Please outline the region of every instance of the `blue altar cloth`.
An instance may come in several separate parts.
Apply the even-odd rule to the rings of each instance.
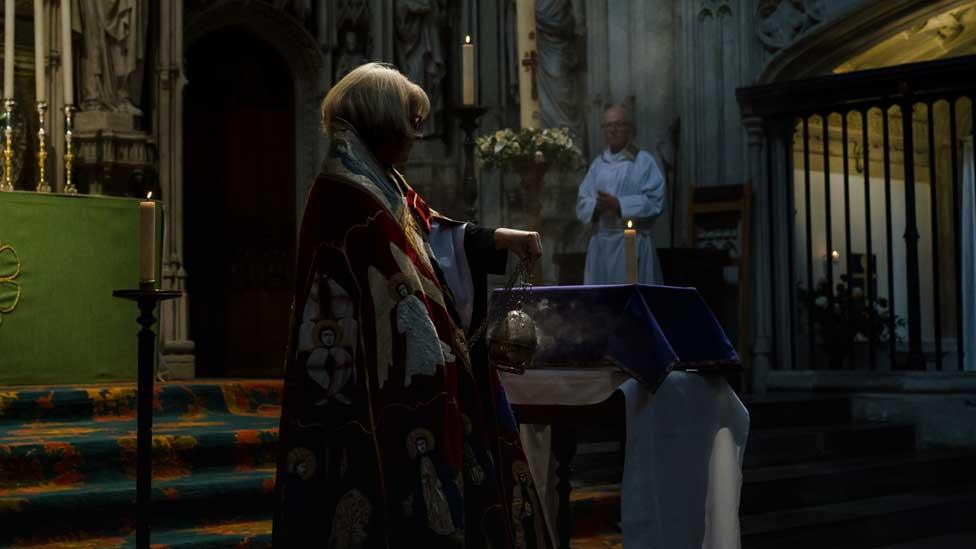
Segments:
[[[538,344],[532,368],[578,368],[616,366],[654,392],[673,369],[725,372],[739,370],[741,362],[727,336],[696,289],[645,285],[614,285],[610,286],[576,286],[536,287],[521,291],[521,310],[532,318],[536,327]],[[489,316],[491,324],[506,314],[504,290],[494,290]]]

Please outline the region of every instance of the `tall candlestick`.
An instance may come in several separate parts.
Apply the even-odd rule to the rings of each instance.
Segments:
[[[637,284],[637,268],[636,231],[633,227],[633,221],[627,221],[627,228],[624,232],[625,242],[625,251],[627,274],[627,280],[628,284]]]
[[[71,18],[71,0],[61,0],[61,28],[62,50],[62,74],[64,94],[64,101],[65,105],[73,105],[73,64],[72,41]]]
[[[4,99],[13,99],[14,95],[14,86],[15,34],[15,0],[5,0],[4,23]]]
[[[46,96],[46,80],[45,65],[46,41],[44,23],[44,0],[34,0],[34,49],[35,71],[36,99],[37,103],[45,103],[47,99]]]
[[[64,156],[65,174],[65,183],[64,192],[67,194],[77,194],[77,188],[74,183],[73,178],[73,160],[75,157],[73,149],[73,107],[69,104],[64,107],[65,121],[65,152]]]
[[[46,147],[46,133],[45,128],[46,114],[48,106],[46,102],[38,102],[37,107],[39,126],[37,134],[38,138],[37,160],[38,164],[38,180],[36,188],[36,192],[51,192],[51,188],[46,179],[46,159],[48,154]]]
[[[540,116],[538,94],[536,86],[537,58],[535,0],[517,0],[517,22],[519,77],[520,121],[522,128],[539,128]]]
[[[3,152],[4,166],[4,177],[2,182],[0,182],[0,191],[13,191],[12,169],[13,147],[13,131],[11,122],[13,110],[15,103],[11,97],[4,100],[4,106],[6,118],[6,122],[4,126],[4,148]]]
[[[148,193],[147,200],[139,202],[140,212],[140,269],[139,273],[140,277],[140,286],[152,285],[155,281],[155,202],[150,200],[152,193]]]
[[[474,46],[471,42],[471,38],[468,34],[465,38],[465,43],[462,47],[462,63],[463,85],[463,97],[462,101],[463,105],[468,106],[474,105],[475,101],[474,80]]]

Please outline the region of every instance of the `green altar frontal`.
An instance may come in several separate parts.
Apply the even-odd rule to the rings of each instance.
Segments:
[[[131,302],[113,298],[112,290],[138,287],[139,261],[139,200],[127,198],[47,194],[29,192],[1,192],[0,197],[0,385],[73,384],[130,381],[136,379],[138,311]],[[157,206],[156,251],[161,250],[162,208]],[[161,254],[157,253],[157,280]]]

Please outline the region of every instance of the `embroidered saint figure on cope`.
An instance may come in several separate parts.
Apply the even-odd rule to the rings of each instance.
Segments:
[[[470,418],[466,414],[462,414],[462,426],[464,435],[463,454],[464,468],[467,475],[467,479],[475,486],[480,486],[484,481],[486,477],[485,469],[483,468],[475,451],[469,439],[472,435],[472,426]]]
[[[329,539],[328,549],[361,549],[365,547],[368,538],[367,527],[373,510],[368,500],[359,490],[353,489],[342,496],[337,505],[332,530]]]
[[[413,493],[408,496],[404,503],[404,510],[415,518],[424,517],[429,529],[440,535],[463,537],[463,515],[461,494],[455,475],[451,474],[448,467],[440,463],[437,459],[434,435],[429,430],[418,427],[409,433],[406,443],[407,451],[417,467],[417,477]]]
[[[308,298],[305,304],[298,348],[300,359],[304,358],[309,377],[325,391],[325,396],[317,401],[315,405],[323,405],[332,400],[348,405],[352,401],[340,392],[354,377],[354,358],[356,322],[352,317],[353,309],[349,293],[333,280],[315,273]]]
[[[535,547],[540,543],[544,543],[546,534],[543,525],[543,521],[537,519],[542,511],[528,466],[527,462],[519,460],[513,463],[512,470],[515,483],[512,498],[512,522],[515,533],[515,545],[516,549]]]

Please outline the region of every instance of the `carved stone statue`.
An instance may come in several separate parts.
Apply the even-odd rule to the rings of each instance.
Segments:
[[[80,81],[81,109],[92,111],[110,111],[138,115],[142,113],[134,103],[141,97],[145,61],[149,0],[74,0],[80,26],[74,29],[81,37],[78,59]]]
[[[767,50],[774,52],[785,48],[791,44],[801,35],[824,19],[824,9],[821,0],[762,0],[759,5],[758,12],[757,35]]]
[[[431,113],[420,132],[423,136],[430,136],[442,133],[443,125],[444,95],[442,83],[447,71],[441,34],[444,26],[444,18],[445,10],[441,0],[396,0],[395,9],[398,65],[409,78],[425,90],[431,100]]]
[[[311,0],[274,0],[274,8],[281,10],[290,12],[297,18],[304,21],[310,14],[312,9]]]
[[[344,31],[342,38],[341,48],[337,53],[335,69],[335,80],[336,82],[357,67],[367,62],[367,58],[361,45],[358,35],[355,30],[349,29]]]
[[[585,134],[583,110],[579,92],[582,88],[580,77],[584,45],[582,40],[585,35],[585,25],[581,0],[536,0],[536,15],[537,43],[540,70],[536,75],[542,118],[542,126],[547,127],[569,127],[581,140]]]

